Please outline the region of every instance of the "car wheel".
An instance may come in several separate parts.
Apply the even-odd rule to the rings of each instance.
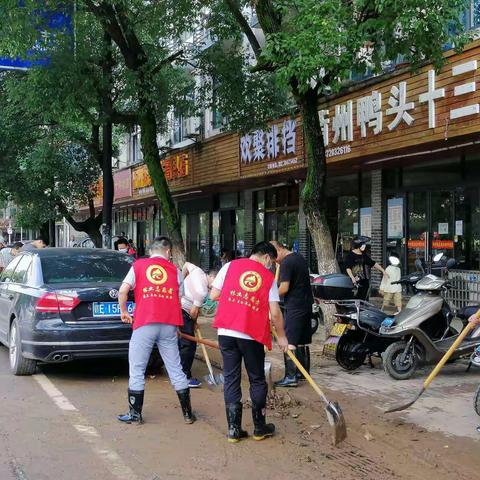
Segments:
[[[20,376],[32,375],[36,370],[36,361],[24,357],[21,350],[21,341],[19,328],[16,320],[13,320],[10,328],[9,343],[9,356],[11,372],[15,375]]]
[[[388,346],[383,355],[383,365],[386,373],[393,378],[397,380],[405,380],[411,378],[416,370],[418,361],[418,358],[414,348],[404,356],[404,353],[407,343],[403,341],[399,341]]]

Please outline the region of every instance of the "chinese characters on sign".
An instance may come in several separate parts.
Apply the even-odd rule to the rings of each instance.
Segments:
[[[281,156],[290,156],[296,154],[296,129],[297,125],[296,120],[285,120],[281,126],[277,125],[273,125],[266,131],[260,129],[244,135],[240,139],[240,157],[241,163],[246,165],[254,162],[258,162],[264,160],[276,160]],[[267,167],[269,169],[282,167],[298,163],[298,159],[294,158],[290,158],[269,163]]]
[[[149,287],[144,287],[143,290],[143,298],[155,297],[156,298],[163,298],[168,300],[172,300],[173,298],[173,288],[169,288],[156,286],[156,287],[151,286]]]
[[[173,180],[188,176],[189,172],[189,157],[188,153],[184,153],[167,158],[161,161],[161,165],[165,174],[167,181]]]
[[[409,127],[415,124],[415,108],[421,105],[426,105],[428,109],[428,129],[435,129],[437,125],[436,107],[441,99],[445,99],[448,93],[454,97],[460,97],[458,101],[462,101],[469,94],[476,92],[476,79],[475,75],[478,68],[478,60],[471,60],[451,67],[450,75],[455,78],[463,76],[453,87],[437,87],[437,76],[434,68],[421,74],[420,78],[425,80],[425,87],[420,88],[420,93],[410,94],[407,81],[401,81],[390,87],[386,97],[385,105],[382,105],[382,92],[375,90],[367,95],[332,106],[328,109],[322,109],[318,111],[319,121],[323,135],[324,147],[331,147],[326,150],[326,158],[350,153],[352,148],[348,145],[338,145],[342,143],[354,141],[354,125],[359,128],[359,136],[363,139],[372,135],[376,136],[385,131],[392,132],[402,125]],[[463,106],[456,106],[447,110],[447,121],[480,114],[480,104],[466,98]],[[255,158],[252,153],[242,158],[248,161]],[[248,152],[250,147],[246,143]]]

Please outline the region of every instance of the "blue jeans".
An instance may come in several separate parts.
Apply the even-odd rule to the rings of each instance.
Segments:
[[[188,380],[182,369],[178,347],[177,326],[158,323],[153,323],[138,328],[133,331],[129,346],[129,389],[135,391],[143,391],[145,386],[145,371],[154,345],[157,344],[161,356],[167,371],[171,384],[176,391],[182,390],[188,388]]]

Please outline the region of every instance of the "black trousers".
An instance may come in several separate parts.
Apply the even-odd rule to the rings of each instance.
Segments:
[[[196,351],[197,346],[196,342],[191,341],[181,338],[179,340],[179,349],[181,361],[182,369],[188,379],[192,378],[192,374],[191,371]],[[181,332],[195,337],[194,322],[190,316],[186,311],[182,310],[184,325],[180,329]]]
[[[241,372],[242,358],[244,362],[248,375],[250,386],[250,397],[255,408],[264,408],[266,405],[266,400],[268,389],[265,377],[264,363],[265,357],[264,347],[260,342],[221,335],[218,338],[223,359],[224,377],[225,382],[224,389],[224,397],[226,405],[233,403],[240,402],[242,398],[241,383]]]

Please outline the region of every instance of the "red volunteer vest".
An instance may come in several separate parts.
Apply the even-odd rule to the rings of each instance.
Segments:
[[[179,295],[179,287],[177,273],[177,268],[170,262],[161,257],[153,257],[155,258],[141,259],[136,261],[133,265],[136,285],[134,290],[135,302],[135,307],[133,329],[152,323],[160,323],[178,326],[183,325],[183,320]]]
[[[217,311],[213,325],[214,328],[225,328],[244,333],[271,349],[272,342],[271,337],[269,315],[269,292],[274,280],[274,275],[258,262],[248,259],[240,259],[230,262],[222,289]]]

